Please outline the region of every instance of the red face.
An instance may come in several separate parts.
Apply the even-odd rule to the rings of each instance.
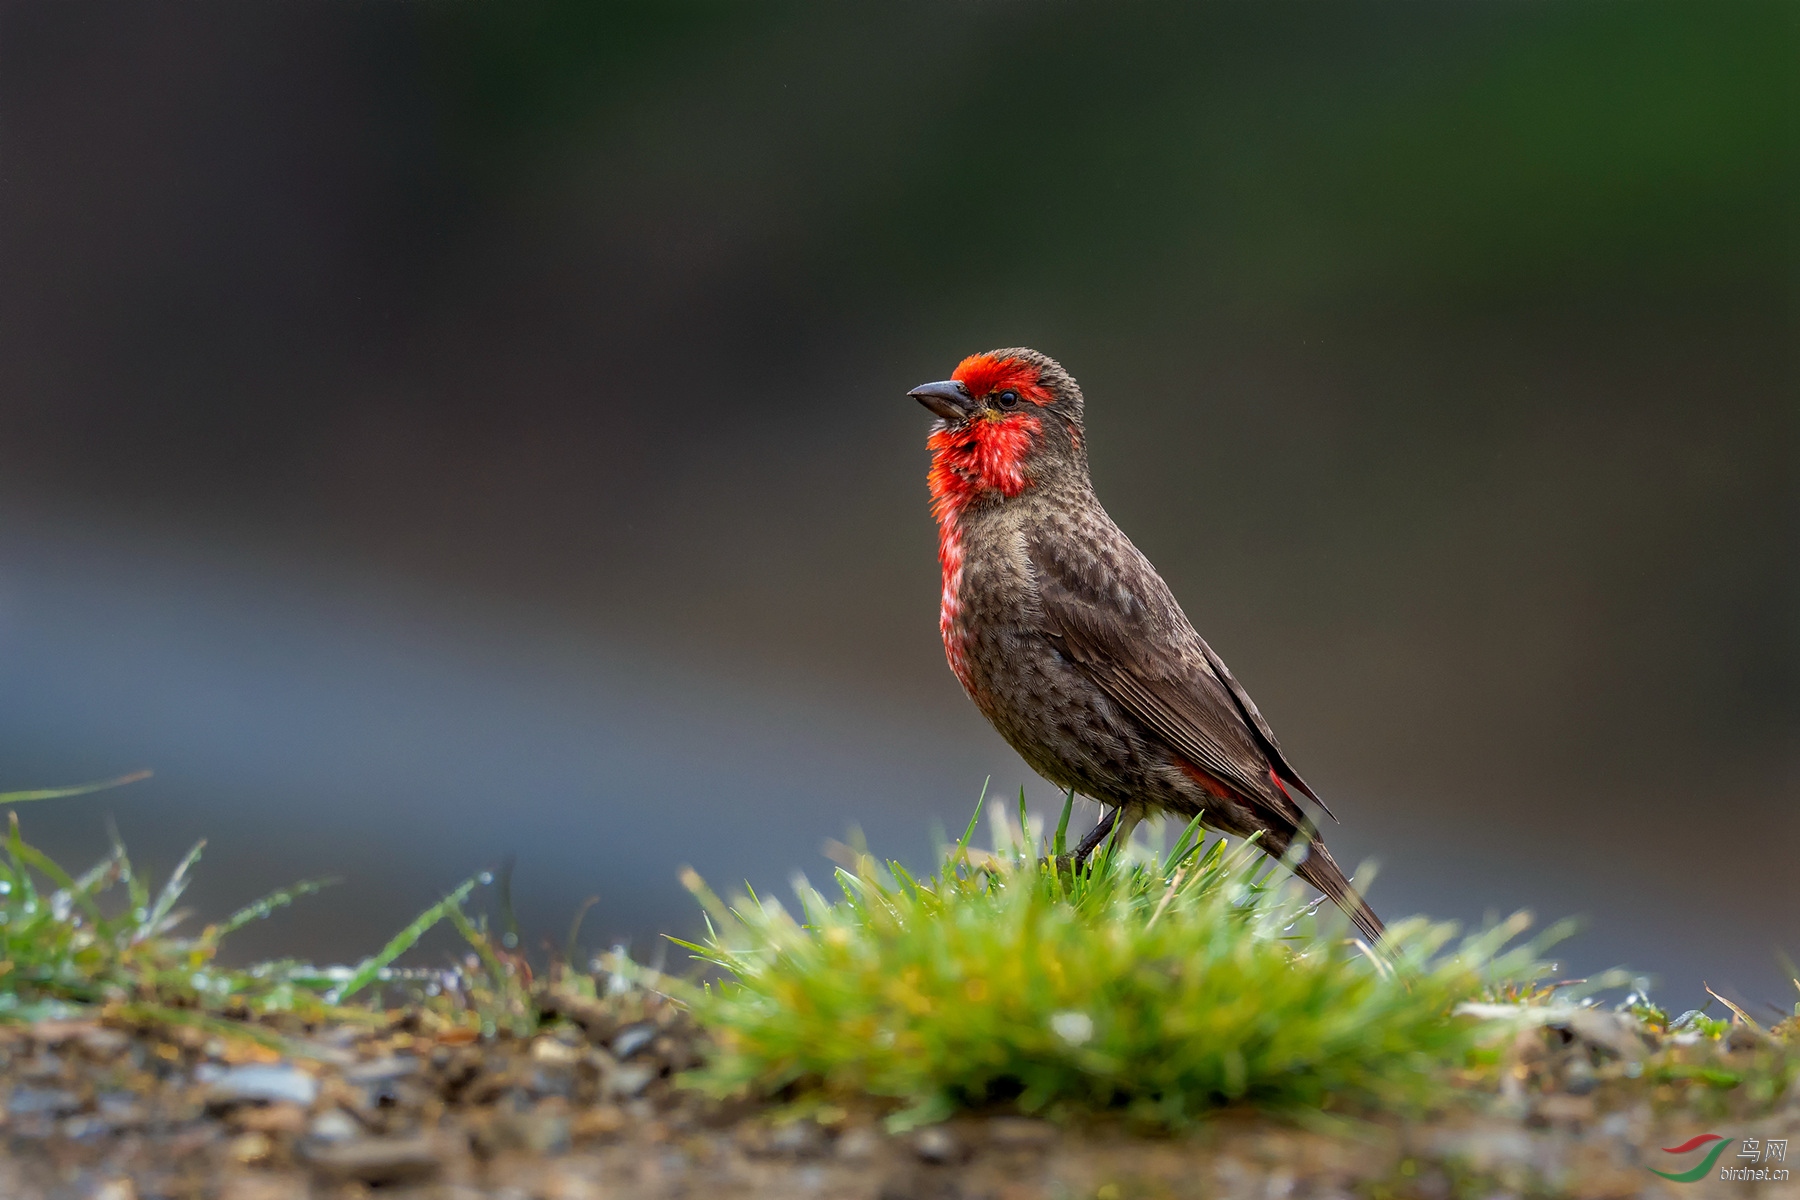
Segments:
[[[1018,359],[976,354],[962,360],[949,382],[925,385],[911,393],[942,420],[928,439],[933,459],[929,480],[934,512],[941,520],[961,509],[973,497],[991,489],[1010,499],[1032,483],[1024,462],[1042,430],[1042,419],[1030,410],[1051,404],[1052,394],[1040,385],[1038,367]]]

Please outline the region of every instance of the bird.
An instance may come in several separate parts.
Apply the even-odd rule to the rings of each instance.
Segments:
[[[1296,792],[1336,819],[1294,768],[1250,695],[1194,627],[1158,572],[1107,513],[1094,492],[1088,464],[1083,392],[1061,363],[1033,349],[1014,347],[966,356],[948,380],[923,384],[907,393],[930,411],[928,487],[941,567],[940,632],[949,666],[976,707],[1033,769],[1060,789],[1097,801],[1107,810],[1073,855],[1082,864],[1109,835],[1123,841],[1148,814],[1175,814],[1236,838],[1258,837],[1262,851],[1290,862],[1296,874],[1339,906],[1370,942],[1379,942],[1385,926],[1335,863]]]

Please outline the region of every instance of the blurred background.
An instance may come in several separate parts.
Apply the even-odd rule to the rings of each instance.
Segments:
[[[1684,1008],[1708,981],[1758,1005],[1796,1001],[1779,959],[1800,942],[1800,12],[1790,4],[1022,4],[94,3],[0,5],[0,787],[45,787],[153,767],[149,783],[19,810],[29,837],[80,862],[104,852],[107,820],[159,872],[208,837],[194,903],[209,915],[307,875],[347,882],[242,935],[236,954],[359,957],[467,874],[517,856],[514,889],[527,940],[557,939],[590,892],[589,944],[628,937],[641,954],[695,923],[676,868],[781,892],[792,871],[829,872],[820,844],[860,826],[878,852],[925,861],[933,822],[960,827],[984,783],[1049,810],[1057,799],[986,727],[942,662],[922,411],[904,393],[987,347],[1029,343],[1063,360],[1087,389],[1096,486],[1345,822],[1329,834],[1340,861],[1379,860],[1373,899],[1383,914],[1585,916],[1566,969],[1639,968]]]

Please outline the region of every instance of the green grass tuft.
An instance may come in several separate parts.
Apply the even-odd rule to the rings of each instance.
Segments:
[[[33,1020],[126,1006],[139,1013],[183,1011],[188,1024],[196,1014],[258,1014],[324,1007],[314,994],[282,970],[224,970],[214,962],[225,935],[326,885],[310,881],[272,894],[189,938],[173,933],[187,915],[176,908],[204,844],[196,845],[154,895],[116,840],[111,853],[77,878],[23,839],[16,814],[9,814],[4,860],[0,862],[0,1020]]]
[[[481,1034],[529,1032],[537,1017],[529,995],[531,975],[523,960],[494,944],[484,917],[471,917],[463,907],[486,875],[470,879],[423,913],[379,951],[355,966],[322,968],[285,960],[232,969],[217,962],[222,942],[230,934],[328,885],[329,881],[307,881],[276,891],[187,937],[178,933],[189,915],[177,907],[205,844],[194,845],[159,889],[150,888],[116,839],[109,855],[77,877],[25,840],[16,814],[10,814],[0,863],[0,1023],[97,1015],[129,1023],[199,1027],[213,1034],[280,1043],[273,1029],[285,1021],[365,1020],[379,1008],[383,988],[408,984],[415,972],[397,971],[391,964],[439,922],[455,926],[473,952],[463,963],[428,974],[438,987],[411,999],[450,1025],[467,1025]],[[0,800],[56,798],[107,785],[0,795]],[[360,994],[366,1003],[353,1009],[346,1003]]]
[[[1535,976],[1535,947],[1506,948],[1524,918],[1452,944],[1455,927],[1416,920],[1396,924],[1379,955],[1351,937],[1336,910],[1321,911],[1253,845],[1210,841],[1192,824],[1165,856],[1139,846],[1104,847],[1086,872],[1042,858],[1025,829],[1001,817],[991,854],[948,846],[938,873],[923,881],[862,854],[836,875],[839,899],[798,883],[800,914],[753,896],[728,910],[690,873],[689,883],[709,912],[707,939],[687,947],[730,974],[689,998],[720,1047],[697,1080],[715,1093],[867,1093],[900,1101],[896,1127],[938,1119],[960,1108],[1007,1100],[1032,1113],[1111,1109],[1162,1126],[1179,1126],[1222,1104],[1244,1103],[1275,1110],[1403,1108],[1427,1102],[1446,1066],[1459,1065],[1477,1037],[1478,1022],[1454,1014],[1458,1003]]]

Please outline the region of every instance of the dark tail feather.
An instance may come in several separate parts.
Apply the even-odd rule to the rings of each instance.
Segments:
[[[1306,859],[1295,867],[1296,874],[1321,892],[1345,912],[1372,945],[1379,943],[1384,933],[1384,924],[1363,898],[1355,891],[1322,842],[1314,840],[1310,845]]]

